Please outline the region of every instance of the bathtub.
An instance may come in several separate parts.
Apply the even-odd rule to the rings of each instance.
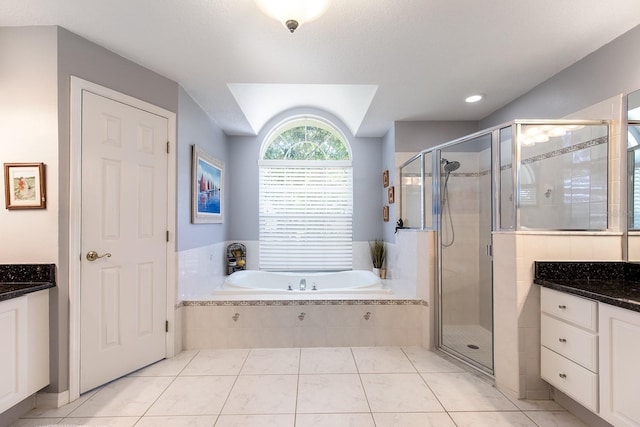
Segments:
[[[289,295],[301,298],[324,294],[346,294],[375,296],[390,295],[392,291],[386,288],[378,276],[369,271],[359,270],[325,273],[305,273],[271,272],[252,270],[236,271],[226,278],[221,287],[213,291],[214,295],[253,295],[257,296],[264,295],[279,295],[284,296]]]

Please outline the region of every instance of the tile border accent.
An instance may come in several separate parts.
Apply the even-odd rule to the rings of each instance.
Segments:
[[[521,160],[521,164],[528,164],[547,159],[593,147],[603,144],[608,143],[608,136],[604,136],[566,147],[541,154]],[[465,173],[458,173],[452,172],[449,176],[468,178],[474,178],[489,174],[491,170],[486,170],[484,171]],[[500,165],[500,170],[502,171],[513,168],[511,164]],[[424,174],[427,177],[432,177],[433,175],[432,171]],[[443,172],[441,176],[445,175]],[[415,176],[419,177],[419,174]]]
[[[419,299],[403,299],[355,300],[342,299],[328,300],[323,300],[223,300],[183,301],[176,306],[243,306],[299,306],[322,305],[352,305],[356,306],[363,305],[414,305],[429,306],[427,301]]]
[[[521,160],[521,164],[527,164],[532,163],[543,160],[577,151],[588,148],[594,147],[608,142],[608,136],[604,136],[594,139],[590,140],[556,150],[545,153],[525,159]]]

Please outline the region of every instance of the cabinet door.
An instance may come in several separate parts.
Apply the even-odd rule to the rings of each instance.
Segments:
[[[640,354],[640,313],[600,303],[599,323],[600,333],[600,384],[601,416],[616,426],[640,426],[640,407],[639,403],[640,389],[640,363],[638,363],[638,354]]]
[[[27,396],[25,380],[26,374],[26,364],[21,356],[26,355],[26,320],[27,310],[26,297],[0,302],[0,414]]]

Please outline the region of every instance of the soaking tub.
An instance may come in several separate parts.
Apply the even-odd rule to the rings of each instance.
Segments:
[[[297,298],[322,294],[388,295],[392,293],[390,289],[386,288],[378,276],[369,271],[359,270],[325,273],[310,273],[298,272],[294,273],[282,272],[269,272],[253,270],[235,272],[227,277],[221,287],[213,291],[214,295],[293,295]]]

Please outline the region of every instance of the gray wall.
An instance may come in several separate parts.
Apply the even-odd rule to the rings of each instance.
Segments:
[[[478,126],[478,122],[474,121],[399,121],[395,123],[395,152],[413,152],[417,153],[425,149],[474,133],[479,130]]]
[[[347,138],[352,150],[353,158],[354,204],[353,241],[372,240],[381,236],[382,198],[380,191],[381,186],[382,142],[380,138],[362,138],[354,137],[346,126],[336,117],[326,112],[310,108],[298,108],[281,113],[268,122],[256,137],[228,136],[228,188],[231,195],[228,206],[229,240],[259,240],[258,209],[258,189],[259,181],[257,164],[262,143],[274,126],[293,115],[309,114],[325,118],[338,127]]]
[[[69,344],[68,325],[68,249],[69,163],[69,150],[70,76],[75,76],[143,100],[173,112],[178,112],[178,84],[62,28],[57,27],[58,45],[58,86],[59,166],[60,172],[58,178],[60,190],[59,241],[58,288],[57,300],[52,301],[52,315],[56,316],[52,323],[51,352],[51,384],[47,391],[55,392],[68,390],[68,348]]]
[[[397,149],[397,130],[395,125],[387,133],[383,138],[382,143],[382,150],[383,154],[382,167],[379,179],[380,184],[379,187],[380,196],[382,200],[381,206],[388,205],[388,188],[382,187],[382,171],[389,170],[389,186],[395,186],[395,200],[399,201],[400,184],[396,182],[396,176],[395,153]],[[389,205],[389,222],[382,221],[382,208],[379,208],[380,216],[383,230],[382,239],[387,242],[395,243],[396,205]]]
[[[552,77],[517,99],[480,121],[480,128],[488,128],[515,119],[560,118],[621,93],[625,95],[640,88],[640,25],[631,30]],[[598,117],[584,117],[584,119],[598,119]]]
[[[400,183],[396,183],[397,169],[401,165],[396,165],[395,153],[417,153],[425,149],[439,145],[476,132],[478,128],[478,122],[474,121],[397,121],[392,128],[383,139],[383,170],[390,170],[390,185],[395,186],[397,200],[400,192]],[[383,223],[384,235],[384,240],[388,242],[395,242],[396,211],[397,205],[390,205],[390,217],[388,223]],[[384,201],[387,197],[387,193],[385,188],[382,195]]]
[[[197,104],[184,89],[180,88],[179,93],[179,113],[177,123],[178,142],[177,155],[177,250],[180,251],[209,245],[225,241],[228,220],[233,212],[228,209],[231,191],[223,192],[225,210],[224,215],[224,222],[220,224],[191,224],[191,183],[192,145],[197,145],[211,155],[225,163],[225,175],[224,179],[225,187],[229,182],[229,166],[227,162],[227,137],[213,121]]]

